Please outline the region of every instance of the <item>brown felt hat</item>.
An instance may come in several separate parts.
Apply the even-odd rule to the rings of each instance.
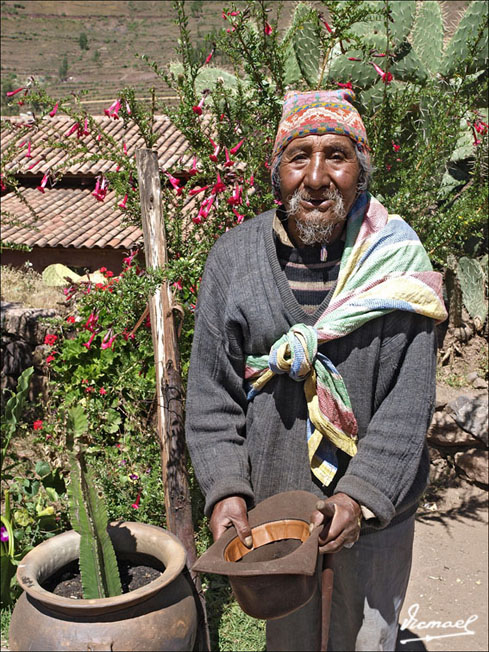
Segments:
[[[315,528],[310,535],[309,528],[310,517],[319,499],[314,494],[303,491],[292,491],[278,494],[260,503],[247,514],[252,532],[253,546],[250,550],[240,542],[234,527],[230,527],[197,561],[192,568],[196,571],[228,576],[234,594],[243,611],[253,617],[261,619],[272,619],[284,616],[303,606],[312,598],[317,581],[316,573],[318,550],[318,536],[321,528]]]

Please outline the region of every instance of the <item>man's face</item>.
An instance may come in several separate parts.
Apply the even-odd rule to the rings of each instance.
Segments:
[[[308,245],[317,242],[331,242],[341,234],[344,220],[357,195],[357,185],[360,169],[353,142],[348,136],[331,134],[311,135],[292,140],[284,151],[279,169],[282,200],[288,215],[289,232],[298,243]]]

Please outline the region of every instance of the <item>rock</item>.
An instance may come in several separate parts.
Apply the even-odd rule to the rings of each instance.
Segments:
[[[42,343],[45,335],[52,327],[41,321],[45,318],[51,318],[60,314],[54,309],[40,309],[26,308],[17,306],[9,307],[2,303],[1,310],[1,325],[3,332],[34,345]]]
[[[440,457],[440,458],[433,460],[430,465],[430,483],[433,484],[446,483],[456,477],[456,473],[453,467],[448,463],[446,459]]]
[[[447,404],[455,399],[459,396],[465,393],[463,390],[455,388],[442,384],[437,384],[436,389],[436,409],[438,410],[444,408]]]
[[[42,272],[42,279],[44,284],[50,286],[65,286],[69,285],[69,281],[65,280],[67,276],[73,283],[79,282],[80,276],[74,272],[68,267],[59,263],[48,265]]]
[[[477,372],[473,371],[475,372],[470,372],[466,377],[468,382],[471,383],[472,383],[479,377]]]
[[[438,446],[475,446],[477,441],[472,435],[461,428],[450,415],[443,411],[437,411],[434,415],[429,429],[427,435],[428,442],[433,445]]]
[[[488,443],[488,412],[487,397],[484,396],[462,395],[449,403],[446,408],[446,412],[450,414],[459,426],[477,438],[484,442],[487,447]]]
[[[487,486],[489,483],[489,469],[488,465],[489,459],[489,454],[487,450],[482,450],[474,448],[466,451],[457,453],[454,458],[456,466],[471,480]]]
[[[485,381],[481,378],[477,377],[472,383],[472,386],[476,389],[487,389],[488,385],[486,381]]]

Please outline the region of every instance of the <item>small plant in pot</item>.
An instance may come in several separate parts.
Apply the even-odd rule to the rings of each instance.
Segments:
[[[24,591],[13,612],[9,635],[10,649],[14,651],[27,649],[46,650],[188,650],[193,648],[197,627],[197,611],[190,583],[182,572],[185,566],[186,556],[183,546],[175,536],[161,528],[147,524],[123,522],[109,525],[102,494],[97,490],[93,474],[87,467],[83,451],[83,437],[87,430],[87,420],[80,406],[69,410],[67,440],[71,461],[69,493],[71,522],[74,529],[45,541],[27,554],[18,566],[17,579]],[[123,593],[117,560],[128,559],[138,565],[145,564],[163,571],[158,577],[144,586]],[[51,591],[62,572],[75,565],[78,560],[84,596],[80,599],[61,596]]]

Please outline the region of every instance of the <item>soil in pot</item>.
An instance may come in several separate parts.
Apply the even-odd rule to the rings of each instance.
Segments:
[[[128,593],[148,584],[159,577],[163,572],[165,568],[163,564],[154,558],[147,555],[135,555],[130,558],[118,558],[118,563],[123,593]],[[83,593],[78,559],[60,569],[42,584],[42,588],[57,595],[72,599],[83,599]]]

